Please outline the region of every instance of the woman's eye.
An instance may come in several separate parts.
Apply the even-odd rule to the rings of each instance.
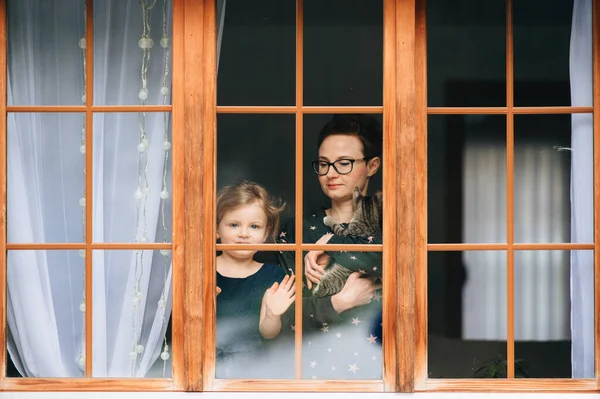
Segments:
[[[339,165],[342,166],[349,166],[351,162],[346,160],[341,160],[340,162],[339,160]]]
[[[328,165],[328,163],[324,162],[319,162],[319,167],[324,168],[326,168]]]

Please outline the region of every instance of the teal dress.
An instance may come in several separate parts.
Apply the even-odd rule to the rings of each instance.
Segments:
[[[381,292],[377,292],[373,301],[367,305],[356,307],[340,314],[335,311],[331,302],[331,297],[315,298],[305,285],[303,293],[303,345],[302,349],[303,369],[303,378],[312,379],[382,379],[382,359],[381,334],[376,324],[381,325],[381,315],[382,303]],[[382,277],[382,252],[327,251],[334,261],[353,271],[368,273],[371,276]],[[323,223],[323,219],[326,215],[324,209],[306,216],[302,226],[304,243],[314,243],[327,233],[333,233],[330,228]],[[328,244],[382,244],[382,237],[358,237],[333,235]],[[282,226],[278,239],[278,243],[295,243],[293,220]],[[295,270],[294,252],[280,252],[278,261],[290,274]],[[293,322],[295,309],[291,308],[287,319]],[[291,325],[282,329],[291,334],[296,326]]]

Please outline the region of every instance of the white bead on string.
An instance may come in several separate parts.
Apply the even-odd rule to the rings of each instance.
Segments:
[[[160,198],[164,200],[168,199],[169,197],[169,192],[165,189],[163,189],[160,193]]]
[[[168,151],[171,147],[171,143],[167,140],[165,140],[163,144],[163,147],[165,151]]]

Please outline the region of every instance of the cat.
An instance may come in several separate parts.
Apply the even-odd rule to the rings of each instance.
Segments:
[[[347,227],[340,223],[331,216],[326,216],[323,221],[337,235],[343,236],[372,237],[374,236],[381,237],[382,233],[382,192],[378,191],[372,196],[363,196],[359,189],[355,188],[353,192],[353,216]],[[320,282],[313,288],[312,292],[313,296],[320,297],[330,296],[340,292],[352,271],[339,264],[332,262],[325,268],[325,272],[321,278]]]

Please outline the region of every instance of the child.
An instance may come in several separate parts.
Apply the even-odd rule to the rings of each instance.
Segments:
[[[281,317],[295,300],[294,276],[288,276],[277,264],[264,264],[253,260],[257,250],[226,250],[216,257],[217,279],[217,357],[216,378],[270,378],[265,373],[268,361],[259,361],[259,357],[264,354],[265,340],[270,340],[278,336],[281,330]],[[224,187],[219,193],[217,200],[217,237],[222,244],[261,244],[268,240],[274,243],[279,227],[279,219],[284,206],[270,196],[265,188],[255,182],[243,181],[231,186]]]

